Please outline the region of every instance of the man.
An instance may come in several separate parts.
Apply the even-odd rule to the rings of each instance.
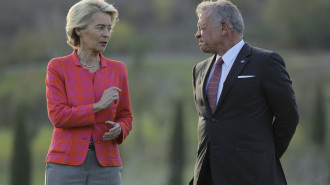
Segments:
[[[199,42],[200,49],[204,52],[213,54],[213,56],[195,65],[193,71],[193,91],[197,110],[199,115],[198,132],[198,150],[194,173],[194,177],[190,183],[194,185],[283,185],[287,184],[279,159],[286,150],[293,135],[298,122],[298,116],[295,98],[290,79],[281,56],[276,53],[253,47],[244,42],[242,38],[244,25],[242,17],[236,6],[230,2],[220,0],[215,2],[205,1],[199,4],[196,10],[198,20],[196,37]]]

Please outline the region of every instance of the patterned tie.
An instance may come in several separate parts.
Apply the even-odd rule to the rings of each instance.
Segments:
[[[217,102],[217,98],[218,88],[219,86],[222,69],[222,67],[223,61],[221,57],[216,61],[212,75],[208,84],[207,91],[207,97],[213,114],[216,108]]]

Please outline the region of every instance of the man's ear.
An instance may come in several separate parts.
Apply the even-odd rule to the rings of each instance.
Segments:
[[[223,32],[226,28],[227,24],[224,20],[222,23],[221,21],[221,28]]]
[[[222,35],[226,34],[227,26],[228,26],[226,22],[224,21],[222,21],[219,26],[219,31],[220,29],[221,35]]]

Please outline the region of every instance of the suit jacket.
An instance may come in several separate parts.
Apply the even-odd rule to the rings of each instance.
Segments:
[[[224,83],[222,92],[215,111],[212,115],[205,90],[207,81],[212,65],[215,60],[216,56],[207,59],[195,65],[193,71],[193,89],[195,104],[199,114],[198,129],[198,145],[197,158],[194,173],[194,177],[190,184],[197,185],[206,185],[203,174],[211,172],[214,185],[282,185],[286,184],[285,177],[279,159],[286,150],[298,124],[298,115],[295,97],[289,75],[286,70],[284,62],[280,55],[276,53],[253,47],[245,44],[239,53]],[[210,162],[210,168],[206,163]]]
[[[53,134],[46,161],[49,162],[72,165],[79,165],[83,163],[87,155],[89,143],[92,137],[94,142],[97,158],[100,164],[104,166],[120,166],[122,165],[119,153],[118,146],[127,136],[132,128],[132,116],[130,104],[127,73],[126,67],[123,63],[105,58],[100,53],[101,68],[96,71],[94,79],[88,70],[83,68],[75,51],[71,55],[52,59],[49,63],[47,68],[46,85],[46,91],[48,115],[54,127]],[[113,86],[119,87],[122,91],[119,94],[119,99],[117,104],[112,103],[109,107],[94,114],[93,104],[101,99],[104,90]],[[104,123],[107,119],[121,124],[122,132],[116,140],[108,141],[103,141],[103,134],[109,130],[109,125]]]

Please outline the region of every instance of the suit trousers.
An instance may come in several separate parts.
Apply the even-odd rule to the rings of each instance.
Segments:
[[[45,181],[45,185],[121,185],[121,174],[122,168],[121,166],[109,167],[104,167],[99,164],[97,160],[95,150],[89,150],[86,158],[83,164],[79,166],[67,165],[52,163],[48,162],[46,165]]]
[[[210,146],[209,146],[210,144],[208,143],[208,148],[206,154],[204,163],[203,170],[200,175],[200,181],[201,179],[203,183],[201,184],[206,185],[213,185],[212,175],[211,171],[210,156]]]
[[[205,160],[208,160],[204,162],[206,163],[205,164],[203,172],[201,172],[200,176],[199,181],[202,181],[202,183],[198,183],[198,184],[209,185],[213,185],[212,175],[211,173],[210,162],[209,158]]]

